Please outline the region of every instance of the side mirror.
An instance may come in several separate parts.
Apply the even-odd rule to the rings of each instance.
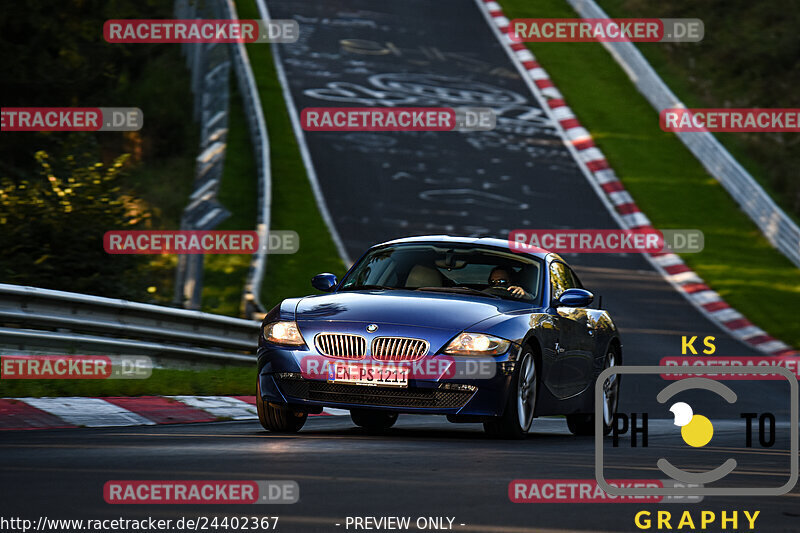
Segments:
[[[337,277],[333,274],[329,273],[322,273],[312,277],[311,284],[314,288],[323,292],[331,292],[335,288],[338,283]]]
[[[583,289],[572,288],[565,290],[555,302],[555,306],[572,307],[588,307],[592,302],[594,297],[591,292]]]

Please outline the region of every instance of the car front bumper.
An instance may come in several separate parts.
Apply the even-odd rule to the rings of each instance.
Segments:
[[[263,401],[290,405],[313,412],[321,407],[333,407],[345,409],[360,408],[370,408],[398,412],[422,414],[488,416],[498,416],[503,413],[518,351],[514,345],[506,354],[491,358],[495,369],[492,377],[476,379],[466,378],[408,379],[408,387],[387,387],[336,383],[321,379],[310,379],[301,372],[304,356],[320,357],[305,351],[271,346],[262,346],[259,350],[258,380]],[[353,362],[332,358],[330,362]],[[366,360],[357,363],[370,363]]]

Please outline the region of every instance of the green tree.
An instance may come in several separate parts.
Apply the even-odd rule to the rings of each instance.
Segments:
[[[141,229],[151,217],[149,209],[136,198],[124,192],[118,182],[129,155],[120,155],[109,165],[91,161],[91,154],[69,155],[55,161],[43,150],[34,154],[39,171],[33,179],[15,180],[3,177],[0,181],[0,280],[7,283],[37,286],[112,297],[131,298],[141,293],[143,283],[138,270],[143,263],[143,256],[123,255],[109,255],[104,251],[103,238],[105,231]]]

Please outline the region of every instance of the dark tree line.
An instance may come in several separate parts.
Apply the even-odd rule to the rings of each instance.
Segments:
[[[800,108],[800,30],[800,3],[793,0],[776,0],[768,2],[754,2],[750,0],[671,0],[667,2],[655,2],[651,0],[599,0],[600,4],[611,9],[620,5],[629,16],[679,18],[699,18],[704,21],[705,34],[701,43],[676,43],[643,45],[653,47],[663,47],[666,51],[670,69],[684,80],[698,97],[698,102],[685,102],[693,107],[770,108]],[[763,178],[779,199],[780,203],[800,217],[800,182],[796,170],[800,163],[800,136],[796,133],[738,133],[717,135],[737,135],[748,155],[766,171]]]
[[[187,114],[192,105],[179,45],[111,44],[104,41],[103,26],[107,19],[145,19],[172,18],[173,3],[169,0],[38,0],[6,3],[0,13],[0,104],[4,107],[139,107],[144,111],[145,129],[131,133],[107,132],[76,133],[56,132],[24,133],[0,132],[0,282],[31,285],[117,297],[142,299],[143,290],[153,281],[147,278],[147,256],[108,256],[102,246],[102,234],[111,229],[141,229],[154,223],[158,228],[158,201],[149,191],[130,176],[146,173],[150,167],[185,153],[194,158],[196,125]]]

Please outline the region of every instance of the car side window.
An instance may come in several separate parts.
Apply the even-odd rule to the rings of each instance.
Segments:
[[[559,298],[564,291],[571,288],[581,288],[581,285],[577,278],[566,264],[557,261],[553,261],[550,267],[552,298],[554,299]]]
[[[567,268],[571,275],[573,282],[572,286],[569,288],[578,288],[583,289],[585,288],[582,284],[576,273],[570,268],[572,267],[567,267]]]

